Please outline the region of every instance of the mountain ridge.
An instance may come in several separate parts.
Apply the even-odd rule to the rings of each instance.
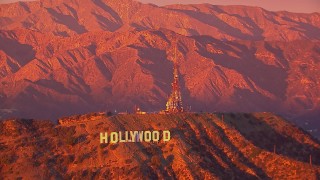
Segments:
[[[10,4],[2,7],[0,12],[2,29],[13,29],[18,27],[22,27],[36,30],[43,33],[52,33],[59,36],[70,36],[90,31],[103,30],[113,32],[118,30],[125,31],[129,28],[148,29],[156,29],[160,27],[169,29],[184,35],[209,35],[218,39],[225,39],[232,40],[236,39],[251,40],[276,40],[289,41],[297,39],[320,39],[318,34],[320,23],[320,13],[305,14],[278,12],[272,12],[257,7],[237,6],[218,6],[206,4],[192,5],[173,5],[160,7],[150,4],[144,4],[134,1],[125,1],[119,8],[119,4],[111,1],[93,0],[80,1],[62,1],[57,2],[53,5],[49,3],[48,8],[39,2],[27,2]],[[24,10],[25,14],[10,13],[16,8]],[[19,22],[19,24],[14,24],[6,23],[6,22]],[[38,6],[38,10],[33,10],[33,6]],[[170,19],[170,21],[162,21],[165,19]],[[286,25],[293,26],[289,29]],[[87,9],[83,11],[84,5]],[[42,18],[45,17],[46,21]]]
[[[81,178],[85,177],[106,178],[128,177],[135,178],[180,178],[184,177],[195,178],[247,178],[251,179],[261,178],[265,179],[284,178],[302,178],[315,179],[319,173],[319,164],[318,160],[320,143],[307,133],[285,120],[279,116],[269,113],[186,113],[166,115],[153,114],[141,115],[128,114],[124,115],[107,116],[102,113],[91,113],[91,114],[72,116],[59,119],[60,124],[56,125],[49,121],[12,119],[0,122],[0,135],[1,139],[0,143],[1,165],[0,172],[2,178],[16,178],[20,177],[39,178]],[[150,143],[144,142],[133,143],[99,144],[99,132],[124,131],[128,130],[154,130],[158,131],[169,130],[172,138],[167,142]],[[309,154],[312,154],[312,168],[309,162]]]
[[[123,8],[111,1],[88,0],[84,1],[62,1],[51,6],[49,1],[43,1],[49,4],[42,8],[39,2],[28,2],[0,5],[0,118],[17,117],[48,119],[56,119],[62,116],[99,111],[131,111],[136,104],[144,110],[152,112],[164,109],[167,96],[170,92],[170,83],[172,79],[172,62],[174,55],[174,49],[177,43],[177,53],[184,105],[194,111],[248,112],[267,111],[278,113],[305,127],[305,123],[310,123],[305,128],[309,130],[319,126],[317,120],[319,116],[319,63],[320,55],[319,34],[320,18],[319,14],[304,14],[266,11],[260,8],[246,7],[203,5],[176,5],[161,7],[129,1],[122,4],[129,9]]]

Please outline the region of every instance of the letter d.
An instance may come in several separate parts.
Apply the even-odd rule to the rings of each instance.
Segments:
[[[170,131],[168,130],[164,130],[163,133],[163,141],[166,142],[170,140],[171,138]]]

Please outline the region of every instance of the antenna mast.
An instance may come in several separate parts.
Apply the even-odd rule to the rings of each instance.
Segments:
[[[176,50],[177,44],[176,42],[175,50],[175,54],[173,64],[174,62],[173,73],[173,77],[174,77],[172,85],[172,91],[170,96],[166,104],[166,112],[170,113],[174,113],[183,112],[182,101],[180,88],[179,83],[179,77],[177,59],[177,55]]]

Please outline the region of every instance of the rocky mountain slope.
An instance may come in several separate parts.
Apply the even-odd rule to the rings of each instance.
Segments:
[[[108,117],[103,114],[90,114],[63,118],[64,125],[55,125],[49,121],[13,119],[0,122],[0,178],[9,179],[22,177],[31,179],[68,178],[129,178],[186,178],[209,179],[213,178],[234,179],[315,179],[319,176],[320,168],[319,156],[320,152],[320,144],[308,134],[282,118],[270,113],[234,114],[184,113],[186,114],[166,115],[153,114],[141,115],[120,115]],[[171,140],[167,142],[151,143],[144,142],[109,144],[100,144],[99,136],[100,132],[126,131],[124,130],[171,130]],[[312,158],[312,165],[310,165],[310,154]]]
[[[310,39],[313,40],[319,40],[320,13],[307,14],[284,12],[271,12],[258,7],[232,6],[216,6],[208,4],[196,5],[173,5],[161,7],[150,4],[143,4],[139,2],[130,0],[42,0],[33,2],[22,2],[4,5],[0,5],[0,27],[4,30],[10,30],[18,28],[25,28],[37,32],[53,34],[59,36],[71,36],[88,32],[104,30],[109,32],[126,31],[133,29],[143,30],[165,28],[184,35],[208,35],[217,39],[234,40],[234,39],[249,40],[271,40],[286,41]]]
[[[320,109],[319,81],[320,35],[320,13],[303,14],[284,12],[271,12],[257,7],[200,5],[175,5],[160,7],[129,0],[113,1],[91,0],[44,0],[35,2],[23,2],[0,5],[0,118],[17,117],[54,119],[66,115],[105,110],[130,111],[136,104],[146,111],[156,111],[163,109],[171,87],[173,60],[176,46],[183,97],[185,107],[194,111],[229,111],[248,112],[269,111],[281,114],[304,125],[307,119],[310,127],[319,127],[318,120]]]

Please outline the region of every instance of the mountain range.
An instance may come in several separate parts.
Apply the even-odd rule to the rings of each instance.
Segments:
[[[320,125],[317,121],[320,114],[320,66],[320,13],[307,14],[286,12],[271,12],[258,7],[236,6],[219,6],[207,4],[158,6],[129,0],[43,0],[31,2],[22,2],[0,5],[0,115],[2,119],[13,117],[52,119],[73,114],[101,111],[131,111],[136,104],[146,111],[158,111],[165,108],[165,102],[171,90],[173,63],[174,57],[178,60],[181,87],[184,106],[191,111],[248,112],[270,111],[281,115],[316,133]]]

